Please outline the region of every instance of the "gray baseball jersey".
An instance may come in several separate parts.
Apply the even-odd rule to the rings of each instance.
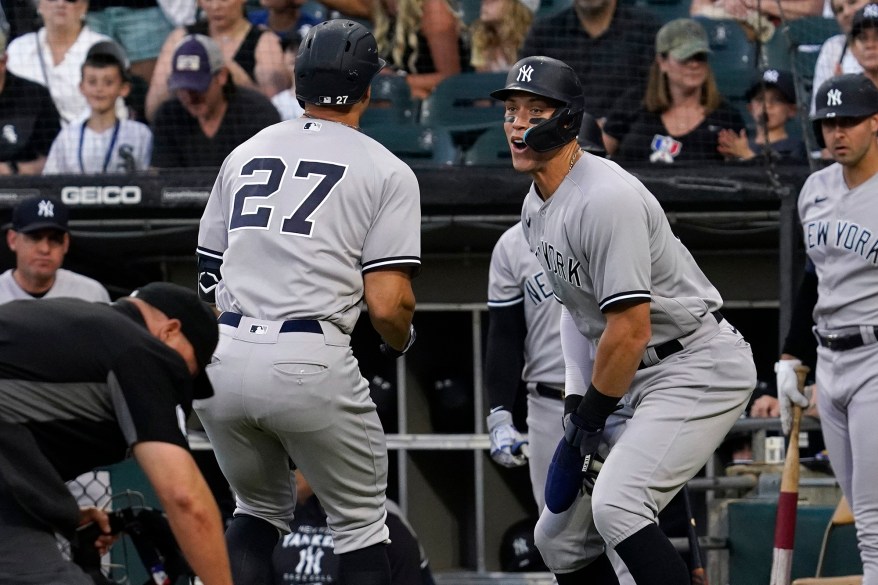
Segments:
[[[818,278],[818,298],[813,314],[817,329],[822,335],[834,334],[861,338],[864,344],[841,352],[819,346],[816,372],[817,398],[823,436],[836,478],[851,506],[856,521],[858,542],[864,569],[863,584],[878,584],[878,493],[874,488],[878,479],[878,470],[874,456],[874,422],[878,414],[878,371],[875,367],[878,356],[875,328],[878,324],[878,208],[875,197],[878,186],[878,173],[853,189],[847,188],[841,164],[834,164],[810,175],[799,194],[798,204],[806,253],[814,264]]]
[[[110,303],[110,298],[108,292],[98,281],[62,268],[57,271],[55,277],[55,282],[46,294],[39,298],[51,298],[66,297],[77,298],[92,302],[101,302]],[[21,299],[31,299],[35,298],[19,287],[13,276],[14,269],[9,269],[0,275],[0,303]]]
[[[499,239],[492,253],[489,274],[488,307],[505,307],[523,303],[527,330],[524,353],[525,360],[522,378],[525,382],[539,382],[563,386],[564,380],[564,363],[558,329],[561,307],[554,298],[551,286],[535,257],[527,252],[527,246],[520,222],[506,231]]]
[[[222,279],[216,289],[217,308],[267,320],[298,319],[330,320],[349,334],[358,319],[363,292],[362,272],[378,267],[420,265],[420,215],[418,183],[411,169],[374,140],[341,124],[306,118],[300,118],[268,127],[232,152],[222,166],[202,218],[198,239],[198,254],[222,259]]]
[[[417,267],[420,263],[420,196],[414,173],[376,141],[342,124],[307,117],[272,125],[239,146],[224,161],[201,220],[197,252],[206,261],[222,261],[215,299],[220,310],[220,339],[212,364],[206,368],[215,391],[214,397],[194,404],[216,453],[219,465],[236,494],[236,512],[260,518],[287,533],[295,504],[295,489],[290,490],[290,459],[304,472],[326,511],[336,553],[341,554],[385,541],[389,535],[384,522],[388,459],[384,434],[366,381],[360,373],[350,345],[350,333],[357,320],[364,294],[363,272],[384,267]]]
[[[598,344],[607,323],[603,313],[621,301],[649,300],[652,337],[628,391],[628,404],[634,409],[632,418],[619,429],[590,497],[560,515],[544,509],[535,531],[535,540],[543,556],[561,554],[554,534],[572,521],[579,524],[584,539],[600,550],[605,541],[611,548],[650,524],[656,523],[658,513],[708,460],[743,411],[757,379],[750,347],[737,331],[716,312],[722,305],[721,297],[674,234],[657,200],[639,181],[611,161],[584,153],[549,199],[543,203],[532,186],[523,208],[523,220],[530,247],[546,272],[554,292],[568,310],[579,333]],[[672,353],[658,355],[655,347],[674,340]]]

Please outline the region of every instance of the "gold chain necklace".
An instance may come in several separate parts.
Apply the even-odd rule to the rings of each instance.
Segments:
[[[301,117],[323,121],[333,122],[347,127],[359,132],[361,132],[361,130],[358,126],[354,126],[341,121],[335,120],[331,120],[322,118],[318,118],[306,112],[301,115]]]
[[[574,151],[569,164],[568,173],[570,172],[578,159],[582,151],[581,149],[578,149]]]

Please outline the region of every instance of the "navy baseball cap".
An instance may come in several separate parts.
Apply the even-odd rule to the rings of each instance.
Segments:
[[[212,39],[204,35],[194,34],[185,37],[180,41],[175,49],[172,60],[172,67],[168,82],[169,90],[186,89],[203,93],[208,89],[213,77],[224,66],[224,59],[220,48]]]
[[[68,231],[69,212],[67,206],[58,199],[37,196],[24,199],[14,208],[12,215],[11,229],[21,233],[31,233],[45,229],[52,229],[64,232]]]
[[[196,360],[200,370],[193,381],[193,397],[197,399],[208,398],[213,395],[213,390],[205,370],[218,343],[219,333],[216,317],[213,311],[207,304],[200,300],[196,292],[179,285],[163,282],[152,282],[132,292],[130,296],[141,300],[161,311],[168,317],[180,320],[182,332],[194,348]]]
[[[764,88],[774,88],[778,90],[785,101],[791,104],[797,104],[793,76],[789,71],[776,69],[767,69],[757,74],[753,78],[751,85],[745,94],[745,98],[748,102]]]
[[[853,17],[851,30],[850,34],[851,38],[855,38],[864,30],[868,28],[878,28],[878,4],[870,3],[860,8]]]

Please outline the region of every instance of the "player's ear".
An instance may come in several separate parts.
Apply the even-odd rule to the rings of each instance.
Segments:
[[[16,234],[18,233],[11,229],[8,229],[6,236],[6,240],[8,248],[13,252],[17,251],[16,250]]]
[[[131,83],[127,81],[123,81],[122,85],[121,85],[119,93],[121,97],[126,98],[129,96],[131,89]]]
[[[63,237],[63,254],[64,252],[65,256],[69,249],[70,243],[70,236],[68,232],[64,232]]]

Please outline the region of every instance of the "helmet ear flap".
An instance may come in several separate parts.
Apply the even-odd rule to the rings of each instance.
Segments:
[[[583,110],[575,111],[568,107],[558,109],[552,117],[527,130],[523,137],[523,141],[528,147],[537,152],[546,152],[558,148],[575,139],[578,133],[582,119]]]

